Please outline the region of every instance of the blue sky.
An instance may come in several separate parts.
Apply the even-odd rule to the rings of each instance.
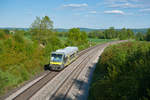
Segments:
[[[112,26],[116,28],[146,28],[150,27],[150,0],[0,0],[0,27],[30,27],[31,23],[35,20],[36,16],[38,16],[42,17],[46,15],[49,16],[54,23],[54,28],[70,28],[74,27],[95,28],[108,28]]]

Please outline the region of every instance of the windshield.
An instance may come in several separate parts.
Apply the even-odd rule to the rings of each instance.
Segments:
[[[62,55],[60,54],[52,54],[51,57],[51,61],[56,62],[61,62],[62,60]]]

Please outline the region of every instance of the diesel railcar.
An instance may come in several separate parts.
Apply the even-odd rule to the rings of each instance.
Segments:
[[[63,49],[59,49],[54,52],[51,53],[50,64],[49,63],[50,70],[61,70],[68,65],[74,60],[77,58],[78,48],[79,47],[67,47]]]

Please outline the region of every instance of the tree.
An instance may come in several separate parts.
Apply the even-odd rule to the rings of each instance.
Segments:
[[[81,32],[79,28],[73,28],[69,30],[68,35],[67,44],[70,45],[74,45],[78,46],[79,45],[83,45],[87,43],[87,37],[88,39],[87,34],[86,32]]]
[[[144,40],[144,35],[140,32],[139,31],[136,35],[136,40],[144,41],[142,40]]]
[[[100,31],[99,30],[99,34],[98,38],[100,39],[104,39],[105,37],[104,33]]]
[[[8,29],[4,29],[4,31],[7,35],[8,34],[10,33]]]
[[[111,37],[111,38],[115,38],[116,37],[116,33],[114,27],[110,27],[109,30]]]
[[[90,38],[96,38],[96,35],[94,31],[90,32],[88,34],[89,39]]]
[[[42,18],[41,22],[41,26],[43,30],[49,30],[53,29],[53,21],[51,21],[51,19],[47,16],[46,16]]]
[[[127,34],[128,40],[130,38],[134,38],[134,33],[131,29],[127,29]]]
[[[4,39],[5,37],[5,33],[1,28],[0,30],[0,39]]]
[[[108,39],[117,38],[116,32],[114,28],[115,27],[109,27],[111,28],[107,29],[104,31],[105,37],[106,38]]]
[[[31,32],[33,36],[34,39],[39,41],[39,43],[41,43],[45,44],[46,41],[49,35],[50,36],[52,33],[51,29],[52,31],[53,28],[53,21],[51,21],[51,19],[47,16],[46,16],[41,19],[40,17],[36,17],[35,21],[31,24]]]
[[[149,41],[150,41],[150,27],[147,31],[146,36],[146,40]]]
[[[69,30],[69,32],[68,36],[69,40],[76,41],[80,41],[81,38],[80,37],[81,33],[79,28],[73,28]]]
[[[122,39],[120,40],[127,39],[128,35],[127,37],[127,30],[124,28],[120,30],[120,33],[119,38]]]
[[[69,32],[58,32],[56,31],[58,35],[58,36],[63,37],[67,37],[68,33]]]
[[[81,34],[81,39],[82,43],[87,43],[87,39],[88,37],[86,32],[84,31],[82,31]]]

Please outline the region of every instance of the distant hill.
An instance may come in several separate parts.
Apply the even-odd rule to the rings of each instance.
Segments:
[[[147,28],[141,28],[137,29],[130,29],[135,33],[139,33],[137,32],[146,33],[147,32]],[[97,30],[98,32],[98,30],[103,31],[106,29],[98,29],[84,28],[80,28],[81,31],[89,32]],[[58,28],[54,29],[59,32],[67,32],[69,29]],[[118,30],[122,30],[120,29],[115,29]]]
[[[29,30],[29,28],[19,28],[7,27],[3,27],[5,28],[0,27],[0,29],[4,29],[13,30]]]
[[[141,28],[137,29],[130,29],[135,33],[139,33],[137,32],[146,33],[147,32],[147,28]],[[80,28],[81,31],[89,32],[97,30],[98,32],[98,30],[103,31],[106,29],[99,29],[85,28]],[[29,28],[15,28],[8,27],[4,28],[0,28],[1,29],[5,29],[14,30],[18,29],[16,30],[29,30]],[[69,30],[70,29],[59,28],[54,29],[59,32],[68,32]],[[121,29],[117,29],[115,30],[119,30]]]
[[[81,31],[89,32],[97,30],[101,30],[101,31],[105,29],[98,29],[86,28],[80,28]],[[59,32],[68,32],[70,30],[68,29],[58,28],[54,29]]]
[[[59,32],[68,32],[69,29],[58,28],[54,29]]]
[[[131,30],[135,33],[141,32],[142,33],[146,33],[147,32],[147,28],[142,28],[144,29],[133,29]]]

